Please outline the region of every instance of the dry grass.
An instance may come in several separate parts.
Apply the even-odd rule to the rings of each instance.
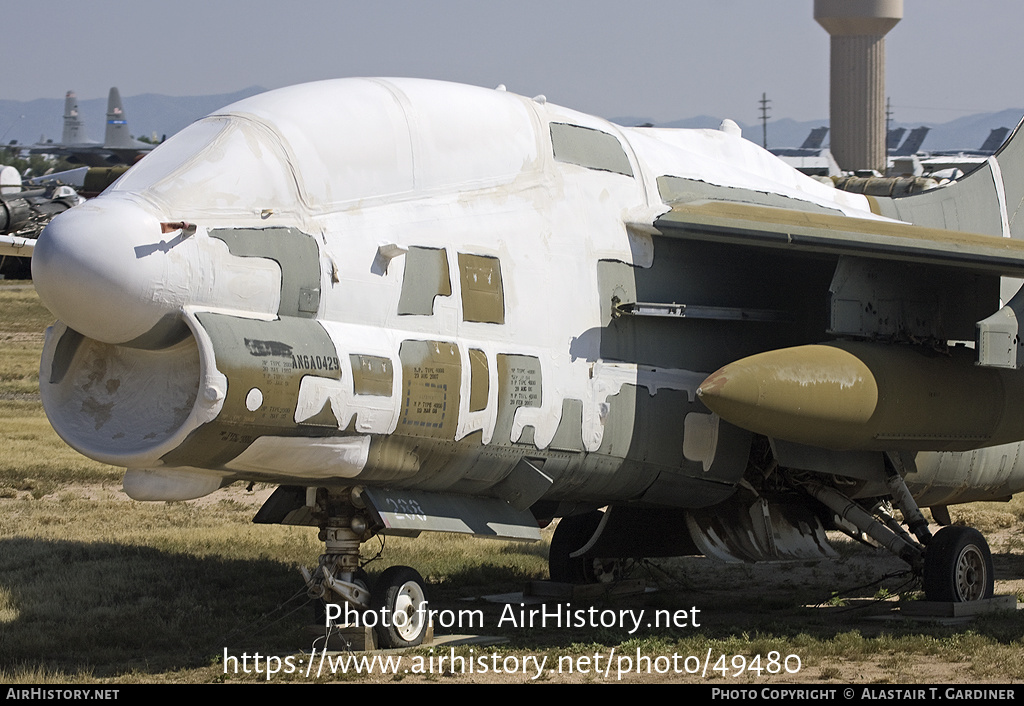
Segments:
[[[0,681],[30,683],[259,681],[261,676],[225,675],[219,660],[225,647],[232,653],[293,654],[313,644],[303,626],[311,620],[297,566],[314,564],[321,549],[315,529],[252,525],[250,518],[270,488],[249,493],[237,486],[189,503],[139,503],[128,500],[120,489],[120,470],[86,460],[64,446],[48,426],[32,387],[42,328],[50,321],[31,290],[0,287],[0,496]],[[701,609],[700,628],[644,629],[633,635],[616,628],[496,628],[500,607],[477,600],[482,593],[519,590],[527,579],[546,576],[545,546],[426,535],[416,540],[388,539],[378,559],[367,566],[372,575],[395,563],[416,566],[427,579],[434,607],[481,609],[487,614],[486,631],[509,640],[497,649],[504,655],[561,657],[616,654],[745,656],[749,659],[773,652],[800,655],[802,671],[790,676],[710,674],[717,684],[804,682],[959,682],[1024,680],[1024,623],[1018,613],[955,626],[877,619],[870,616],[893,605],[905,582],[897,577],[878,585],[879,576],[902,567],[891,555],[851,543],[842,543],[838,561],[725,567],[697,558],[657,562],[640,568],[662,591],[646,597],[598,600],[598,607],[620,609]],[[1024,499],[1005,504],[983,504],[953,509],[954,519],[967,520],[990,533],[1000,591],[1024,591]],[[365,681],[472,681],[467,675],[361,677]],[[604,681],[594,674],[544,675],[544,681]],[[642,675],[628,681],[701,681],[696,677]],[[378,554],[377,543],[363,545],[366,560]],[[522,675],[498,678],[492,680],[527,681]]]
[[[13,334],[42,334],[49,325],[54,321],[54,317],[40,302],[31,283],[18,283],[10,284],[0,280],[0,331],[9,336]]]

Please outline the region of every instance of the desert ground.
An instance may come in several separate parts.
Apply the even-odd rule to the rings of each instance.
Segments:
[[[548,609],[571,617],[570,623],[523,624],[541,608],[520,596],[523,589],[547,578],[546,544],[507,543],[441,535],[366,543],[363,554],[371,579],[392,564],[414,565],[427,581],[430,606],[452,625],[435,625],[435,643],[400,652],[324,651],[323,629],[315,630],[313,604],[305,594],[299,566],[315,566],[321,547],[312,528],[253,525],[250,518],[273,488],[235,485],[193,502],[141,503],[127,499],[120,486],[121,470],[90,461],[67,447],[48,425],[38,397],[38,357],[50,317],[29,286],[0,286],[0,661],[0,682],[13,683],[401,682],[406,683],[540,682],[711,683],[718,685],[828,684],[1003,683],[1024,681],[1024,613],[1013,609],[966,619],[909,616],[909,605],[921,602],[920,586],[892,554],[834,534],[835,559],[730,566],[699,557],[639,562],[630,573],[638,592],[597,592],[548,602]],[[1024,499],[951,508],[953,519],[984,531],[993,551],[997,594],[1024,600]]]

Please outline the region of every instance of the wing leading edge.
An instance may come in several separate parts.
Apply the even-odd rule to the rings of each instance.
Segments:
[[[1024,276],[1024,243],[1013,239],[918,226],[894,221],[865,219],[822,213],[735,202],[704,200],[678,204],[655,220],[653,226],[668,237],[764,248],[781,248],[797,252],[881,259],[951,267],[1007,276]]]

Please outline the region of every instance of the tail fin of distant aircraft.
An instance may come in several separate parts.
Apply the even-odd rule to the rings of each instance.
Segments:
[[[894,152],[895,156],[910,156],[915,154],[919,151],[924,140],[931,128],[925,126],[921,126],[910,131],[910,133],[899,148]]]
[[[899,147],[900,141],[906,131],[906,128],[901,127],[897,128],[889,129],[887,136],[887,151],[893,152]]]
[[[113,86],[109,91],[104,147],[111,148],[129,148],[133,146],[133,141],[129,133],[127,122],[118,88]]]
[[[1003,127],[992,129],[988,137],[979,149],[979,151],[993,153],[999,149],[1009,132],[1009,128]]]
[[[824,139],[829,129],[828,127],[819,127],[811,130],[811,131],[801,146],[801,149],[820,149]]]
[[[81,120],[78,116],[78,104],[77,95],[72,91],[68,91],[66,94],[63,122],[62,145],[82,144],[88,141],[84,131],[84,126]]]

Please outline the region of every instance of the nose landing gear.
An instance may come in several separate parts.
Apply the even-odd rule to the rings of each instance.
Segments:
[[[312,574],[303,569],[310,597],[328,604],[325,614],[325,623],[328,628],[343,628],[372,629],[375,646],[382,648],[399,648],[416,646],[423,643],[430,631],[430,616],[423,579],[417,571],[408,566],[393,566],[384,571],[371,587],[366,572],[360,568],[352,570],[342,568],[346,564],[336,555],[326,554],[321,556],[318,568]],[[353,558],[359,560],[357,550]]]
[[[375,534],[362,510],[346,498],[344,503],[329,503],[327,493],[317,495],[317,507],[333,509],[329,516],[324,512],[319,538],[325,543],[325,553],[320,557],[317,569],[312,572],[302,569],[307,586],[307,596],[326,604],[325,628],[359,629],[368,647],[395,648],[421,645],[431,632],[430,616],[423,579],[418,572],[408,566],[394,566],[384,571],[372,586],[366,573],[360,566],[360,545]]]
[[[375,629],[379,644],[391,647],[412,647],[422,643],[429,629],[429,616],[422,578],[416,570],[406,566],[393,566],[386,570],[379,578],[375,585],[371,600],[371,608],[376,615],[390,616],[390,620],[381,622]]]

